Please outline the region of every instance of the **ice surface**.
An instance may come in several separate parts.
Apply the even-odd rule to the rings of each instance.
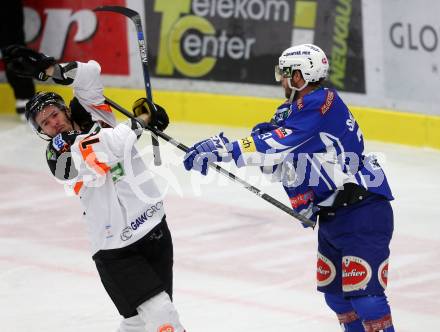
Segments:
[[[304,229],[288,216],[238,185],[211,171],[208,177],[185,172],[181,164],[182,152],[162,143],[162,155],[165,167],[159,169],[151,167],[168,193],[165,200],[167,217],[174,238],[175,250],[175,305],[188,332],[289,331],[340,331],[335,316],[326,306],[320,293],[315,290],[316,231]],[[66,196],[63,189],[49,174],[44,157],[45,143],[37,138],[26,126],[9,117],[2,117],[0,124],[0,330],[6,332],[115,331],[121,319],[100,283],[91,258],[85,228],[81,220],[81,209],[77,198]],[[367,150],[381,153],[386,171],[396,199],[393,203],[395,214],[395,232],[391,250],[388,294],[390,299],[396,331],[436,331],[440,323],[440,180],[439,176],[440,152],[367,141]],[[169,127],[168,134],[188,145],[199,139],[215,134],[222,129],[229,138],[239,138],[247,135],[248,129],[176,124]],[[287,204],[287,199],[279,187],[262,180],[257,170],[244,172],[231,167],[236,173]],[[146,136],[141,142],[141,151],[148,164],[151,159],[150,138]]]

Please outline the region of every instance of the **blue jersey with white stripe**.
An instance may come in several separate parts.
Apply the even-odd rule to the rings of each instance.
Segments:
[[[324,206],[331,206],[336,195],[336,190],[341,189],[345,183],[356,183],[369,191],[383,196],[389,200],[393,199],[392,194],[385,175],[375,156],[371,155],[364,155],[364,142],[361,130],[350,111],[334,89],[319,88],[292,103],[285,103],[279,106],[272,120],[275,129],[265,133],[255,134],[232,143],[234,160],[239,167],[247,165],[261,166],[264,172],[268,172],[281,181],[294,209],[310,218],[314,216],[317,205]]]

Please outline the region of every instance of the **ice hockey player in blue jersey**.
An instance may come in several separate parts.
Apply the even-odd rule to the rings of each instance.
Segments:
[[[183,161],[186,170],[195,169],[206,175],[209,162],[234,161],[238,167],[258,166],[274,180],[282,184],[289,198],[292,208],[311,219],[318,220],[317,287],[324,295],[326,303],[335,313],[344,331],[355,332],[394,331],[390,309],[385,292],[388,271],[389,245],[393,231],[393,214],[390,202],[393,197],[385,175],[375,156],[364,154],[364,142],[361,130],[350,111],[335,90],[322,87],[322,83],[327,76],[329,65],[326,55],[318,46],[306,44],[289,48],[283,52],[275,69],[276,80],[280,81],[287,99],[276,111],[270,122],[257,124],[248,137],[231,142],[223,133],[199,142],[189,149]]]

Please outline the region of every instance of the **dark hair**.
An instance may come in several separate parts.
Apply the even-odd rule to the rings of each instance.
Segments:
[[[56,106],[62,110],[66,111],[68,109],[63,99],[59,94],[52,92],[38,92],[26,103],[25,110],[25,117],[28,122],[39,135],[43,134],[39,125],[35,120],[37,115],[43,110],[45,106],[52,105]],[[41,137],[45,139],[45,137]]]

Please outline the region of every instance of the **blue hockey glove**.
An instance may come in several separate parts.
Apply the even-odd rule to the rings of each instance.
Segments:
[[[210,138],[199,142],[189,149],[186,154],[183,161],[185,169],[189,171],[189,170],[193,169],[199,171],[203,175],[207,174],[208,165],[210,162],[223,161],[231,161],[231,155],[229,152],[230,147],[228,146],[229,140],[221,133],[218,135]]]
[[[258,135],[263,134],[276,129],[278,128],[278,126],[268,122],[265,122],[255,125],[251,132],[252,135]]]

